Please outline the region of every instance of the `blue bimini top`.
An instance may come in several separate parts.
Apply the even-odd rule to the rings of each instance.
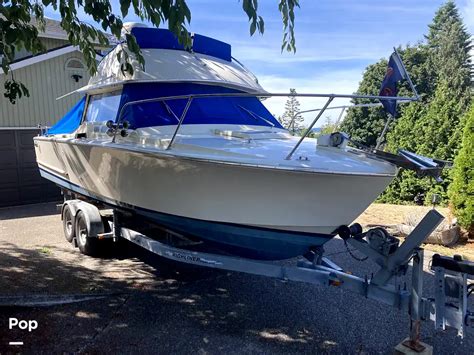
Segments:
[[[279,122],[272,115],[260,101],[257,97],[213,97],[201,98],[195,97],[192,102],[187,112],[183,124],[224,124],[253,125],[283,128]],[[219,86],[190,83],[132,83],[124,85],[118,115],[122,112],[122,107],[128,102],[155,98],[195,94],[224,93],[241,93],[242,91]],[[155,126],[176,125],[183,112],[188,98],[132,104],[124,108],[122,116],[116,118],[128,121],[132,129]]]

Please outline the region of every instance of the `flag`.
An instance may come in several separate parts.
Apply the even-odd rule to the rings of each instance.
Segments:
[[[381,87],[380,91],[379,96],[386,96],[393,97],[397,96],[398,91],[397,88],[397,82],[403,79],[406,79],[406,73],[400,58],[395,51],[390,57],[386,73],[383,81]],[[380,100],[386,112],[390,113],[394,118],[397,110],[397,102],[394,98],[390,100]]]

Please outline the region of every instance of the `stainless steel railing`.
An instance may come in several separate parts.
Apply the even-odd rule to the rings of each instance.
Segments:
[[[120,111],[117,122],[119,123],[123,120],[123,115],[126,109],[131,106],[140,104],[156,102],[163,102],[175,100],[187,100],[183,111],[179,119],[177,126],[167,147],[166,150],[170,150],[176,138],[180,128],[184,121],[191,105],[194,100],[218,97],[270,97],[292,97],[315,98],[328,98],[323,108],[316,110],[307,110],[302,112],[319,111],[314,119],[303,135],[285,158],[286,160],[290,160],[293,155],[304,140],[309,134],[314,126],[333,100],[337,98],[364,99],[383,100],[396,100],[402,102],[418,101],[420,97],[394,97],[375,95],[341,94],[310,94],[304,93],[300,94],[296,93],[277,93],[258,92],[254,93],[218,93],[200,94],[178,95],[164,97],[160,97],[131,101],[123,105]],[[178,116],[168,106],[174,117]]]

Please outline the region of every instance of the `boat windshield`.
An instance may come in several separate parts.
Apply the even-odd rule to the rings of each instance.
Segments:
[[[124,86],[120,106],[122,107],[129,102],[137,102],[127,105],[123,110],[121,119],[129,122],[132,128],[137,128],[170,125],[176,125],[183,112],[187,102],[187,98],[162,101],[140,102],[142,100],[164,97],[195,94],[220,93],[239,93],[240,91],[218,86],[197,84],[155,84],[131,84]],[[262,126],[284,128],[266,108],[257,97],[236,97],[228,96],[221,97],[194,98],[184,120],[183,124],[228,124]]]
[[[89,122],[105,122],[109,120],[114,120],[118,112],[119,106],[120,108],[121,95],[120,91],[111,92],[102,94],[98,94],[90,96],[89,102],[87,106],[87,110],[85,120]]]

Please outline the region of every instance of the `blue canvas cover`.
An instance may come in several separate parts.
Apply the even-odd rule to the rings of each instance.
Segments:
[[[166,29],[151,28],[141,27],[132,28],[131,33],[135,36],[137,43],[142,49],[151,48],[171,49],[180,50],[184,50],[184,48],[179,42],[175,35],[170,31]]]
[[[86,102],[86,96],[84,96],[65,116],[48,130],[47,134],[51,135],[56,134],[66,134],[74,132],[80,125],[84,110]]]
[[[130,31],[135,37],[138,45],[143,49],[163,49],[184,50],[184,47],[179,42],[175,34],[167,29],[139,27],[135,27]],[[224,42],[205,36],[198,34],[194,34],[193,37],[192,48],[194,52],[204,54],[226,60],[227,61],[231,61],[231,46]]]
[[[224,124],[257,125],[271,127],[283,128],[257,97],[213,97],[211,98],[194,98],[183,124]],[[124,85],[120,107],[126,103],[132,101],[161,97],[195,94],[218,93],[239,93],[240,91],[224,87],[190,83],[138,83]],[[162,102],[139,103],[124,108],[122,120],[127,120],[133,129],[144,127],[171,125],[176,125],[186,105],[187,99],[181,99]]]
[[[219,58],[227,61],[231,61],[231,46],[226,43],[212,38],[197,34],[194,34],[193,43],[193,50],[194,52],[203,54]]]

